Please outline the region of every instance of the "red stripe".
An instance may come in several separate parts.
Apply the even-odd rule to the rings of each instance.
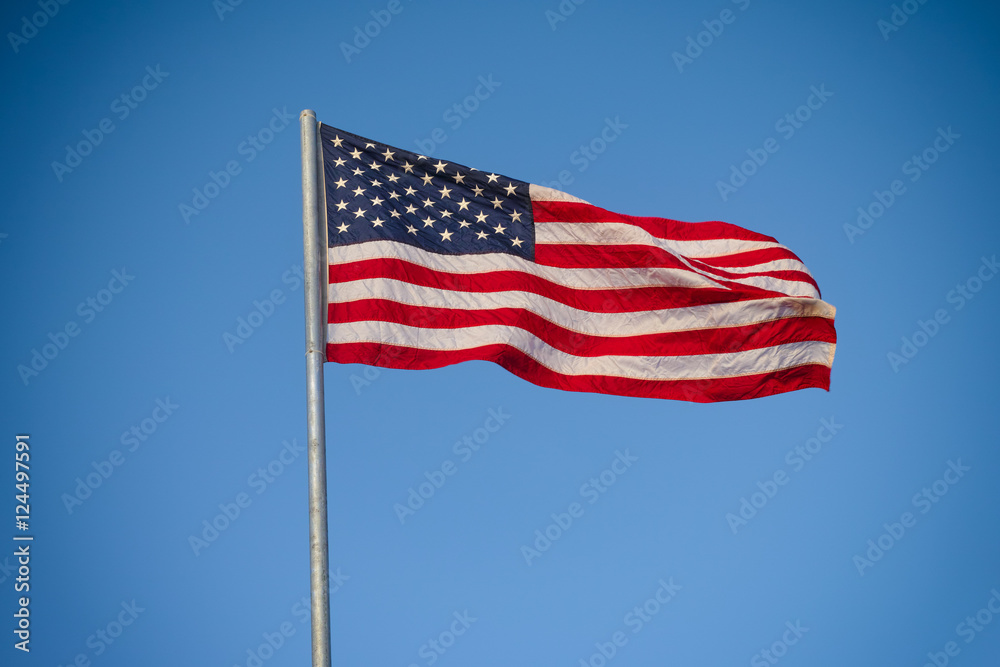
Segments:
[[[799,257],[785,247],[775,247],[743,251],[731,254],[711,257],[699,257],[698,261],[711,266],[732,268],[752,266],[778,260],[791,260],[802,263]]]
[[[472,360],[491,361],[520,377],[539,386],[571,391],[592,392],[616,395],[707,402],[749,399],[813,387],[829,390],[830,370],[826,365],[811,364],[775,372],[729,378],[697,380],[641,380],[604,376],[569,376],[560,374],[541,366],[520,350],[501,344],[489,345],[467,350],[441,352],[374,343],[327,344],[327,361],[342,363],[358,363],[396,369],[432,369]]]
[[[492,325],[514,326],[529,332],[558,350],[580,357],[594,357],[607,355],[650,356],[673,356],[729,353],[791,343],[813,341],[836,343],[836,335],[832,320],[820,317],[796,317],[743,326],[704,329],[613,337],[592,335],[568,330],[543,318],[534,312],[517,308],[466,310],[422,307],[379,299],[330,304],[328,310],[329,322],[336,323],[371,321],[389,322],[429,329],[453,329]]]
[[[517,271],[499,271],[471,274],[461,274],[441,272],[395,258],[379,258],[341,264],[332,264],[329,268],[330,284],[375,278],[387,278],[422,286],[461,292],[484,293],[506,291],[520,291],[537,294],[578,309],[594,312],[633,312],[745,301],[786,295],[782,293],[741,286],[739,293],[728,289],[657,286],[629,288],[583,290],[563,286],[529,273]]]
[[[562,268],[665,268],[678,269],[694,273],[691,267],[677,256],[660,248],[642,245],[596,245],[540,244],[535,248],[536,262],[541,265]],[[718,281],[735,290],[775,293],[758,287],[732,281],[750,277],[769,277],[782,280],[806,283],[818,290],[818,286],[812,276],[802,271],[788,270],[777,270],[743,273],[733,273],[694,259],[689,259],[690,264],[708,274],[713,278],[728,279]],[[801,296],[801,294],[787,294],[791,296]]]
[[[746,284],[734,282],[743,278],[757,277],[766,277],[785,281],[805,283],[811,286],[819,293],[819,288],[814,278],[806,272],[788,269],[757,271],[738,273],[731,272],[705,264],[698,260],[690,259],[693,265],[713,275],[729,278],[730,280],[727,284],[733,285],[735,289],[748,287]],[[798,294],[788,293],[789,296],[804,296],[813,297],[813,294]]]
[[[554,222],[597,223],[618,222],[630,224],[641,228],[654,236],[665,239],[687,241],[729,239],[733,239],[768,242],[777,242],[774,238],[754,232],[732,224],[718,221],[691,223],[656,217],[636,217],[611,212],[589,204],[574,202],[546,201],[532,201],[533,217],[535,222]]]

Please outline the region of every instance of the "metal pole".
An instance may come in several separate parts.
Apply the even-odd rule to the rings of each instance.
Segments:
[[[300,115],[302,159],[304,256],[306,335],[308,472],[309,483],[312,667],[330,667],[329,572],[327,508],[326,455],[323,368],[325,357],[325,324],[327,277],[325,214],[320,203],[325,199],[321,190],[322,176],[316,116],[312,110],[303,110]]]

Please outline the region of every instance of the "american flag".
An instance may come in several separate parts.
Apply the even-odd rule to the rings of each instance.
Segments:
[[[327,361],[426,370],[471,360],[492,361],[533,384],[557,389],[705,402],[746,399],[811,387],[828,389],[835,348],[834,308],[821,300],[816,282],[796,255],[770,237],[721,222],[692,223],[612,213],[563,192],[413,153],[321,124],[327,218],[329,267]]]

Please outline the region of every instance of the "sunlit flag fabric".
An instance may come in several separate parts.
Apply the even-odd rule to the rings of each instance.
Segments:
[[[612,213],[562,192],[389,146],[321,124],[326,202],[329,265],[327,361],[406,369],[431,369],[471,360],[492,361],[531,383],[557,389],[705,402],[746,399],[813,387],[828,389],[835,347],[834,308],[821,300],[816,282],[796,255],[770,237],[721,222],[692,223]]]

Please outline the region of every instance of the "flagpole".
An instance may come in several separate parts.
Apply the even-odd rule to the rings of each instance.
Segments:
[[[326,302],[326,247],[325,212],[321,210],[322,157],[318,148],[318,127],[314,111],[305,109],[300,115],[302,162],[304,256],[304,280],[306,327],[307,413],[309,505],[312,667],[330,667],[329,571],[325,426],[323,368],[325,357],[324,313]]]

